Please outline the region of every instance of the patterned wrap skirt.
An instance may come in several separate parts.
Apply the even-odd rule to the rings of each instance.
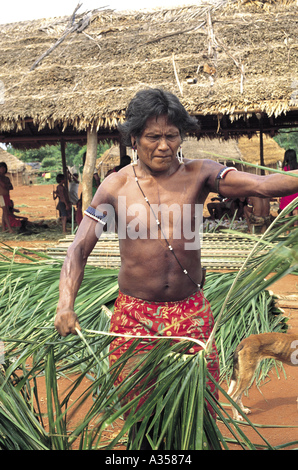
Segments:
[[[184,336],[196,339],[206,343],[211,333],[214,323],[213,315],[209,304],[201,289],[182,301],[160,302],[151,302],[136,298],[120,293],[115,303],[114,310],[111,320],[110,333],[127,334],[134,335],[135,337],[148,335],[153,336]],[[110,355],[110,365],[113,365],[131,345],[134,339],[128,341],[128,339],[123,337],[116,337],[110,345],[110,351],[119,346],[119,348]],[[219,361],[217,349],[214,342],[211,352],[206,358],[208,370],[217,383],[219,379]],[[135,360],[130,358],[114,385],[118,385],[123,381],[131,367],[134,367],[139,359],[136,353]],[[218,391],[214,384],[209,380],[207,386],[211,393],[218,399]],[[196,344],[188,350],[188,354],[194,354],[203,348]],[[146,349],[149,350],[153,348],[152,339],[148,339]],[[144,354],[144,339],[141,344],[135,349],[142,348],[140,353]],[[146,398],[146,396],[139,401],[138,409]],[[215,417],[212,408],[207,405],[214,419]]]

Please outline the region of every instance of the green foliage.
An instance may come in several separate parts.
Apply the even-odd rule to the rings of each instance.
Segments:
[[[43,164],[43,169],[48,168],[54,169],[55,165],[52,162],[56,162],[57,171],[61,171],[62,167],[61,158],[61,149],[59,144],[55,145],[46,145],[38,149],[20,150],[14,149],[10,144],[7,150],[22,161],[27,163],[32,162],[39,162]],[[86,145],[82,146],[72,143],[66,143],[65,153],[67,166],[73,167],[74,166],[82,171],[83,163],[83,156],[86,151]],[[104,153],[104,151],[111,147],[112,143],[108,141],[104,142],[99,142],[97,149],[97,159]],[[51,162],[51,163],[47,165],[46,161]]]
[[[255,434],[263,439],[263,444],[254,445],[238,422],[233,420],[222,404],[212,397],[206,385],[208,379],[213,380],[206,369],[205,350],[193,355],[185,355],[191,342],[183,341],[172,344],[168,337],[159,338],[152,350],[144,356],[121,384],[115,387],[115,378],[135,354],[135,349],[143,340],[139,339],[109,368],[109,346],[114,337],[109,335],[109,318],[102,306],[106,305],[111,311],[118,292],[117,272],[86,266],[84,279],[76,299],[75,307],[82,329],[77,336],[59,337],[53,326],[57,302],[61,262],[53,262],[43,254],[46,259],[33,263],[0,262],[0,338],[5,344],[5,362],[0,377],[0,449],[71,449],[77,441],[81,450],[98,449],[113,449],[133,428],[137,422],[142,421],[134,441],[128,440],[129,450],[138,450],[144,437],[148,438],[152,449],[179,450],[228,449],[230,438],[224,434],[232,435],[232,441],[244,449],[272,448],[253,423],[241,411],[237,405],[233,403]],[[204,293],[210,300],[216,321],[215,331],[221,363],[227,377],[230,357],[243,336],[262,331],[285,331],[284,316],[275,308],[273,296],[266,290],[269,285],[289,273],[298,271],[298,227],[293,224],[298,218],[284,218],[292,209],[290,205],[278,217],[262,237],[253,237],[257,243],[239,273],[208,274]],[[69,430],[67,416],[91,397],[92,402],[83,420]],[[46,404],[47,408],[46,417],[50,429],[46,431],[39,401],[38,378],[45,375],[47,397]],[[129,415],[118,434],[114,433],[110,440],[103,442],[103,431],[125,413]],[[58,393],[58,377],[76,373],[77,377],[72,382],[66,396],[62,399]],[[207,400],[222,423],[220,429],[205,406]],[[139,395],[124,403],[125,399],[138,387]],[[137,408],[140,396],[147,396],[144,406]],[[229,403],[233,402],[219,385],[215,384]],[[75,393],[80,387],[81,395],[75,399]],[[81,386],[87,377],[88,385]],[[264,254],[263,246],[269,248]]]
[[[188,341],[172,344],[164,336],[118,387],[114,386],[115,378],[131,357],[135,357],[135,349],[141,340],[136,340],[127,352],[110,368],[109,363],[109,345],[113,339],[108,333],[109,318],[101,307],[106,304],[111,311],[118,292],[117,272],[88,266],[75,305],[82,330],[79,335],[60,338],[53,326],[57,302],[61,263],[47,260],[33,263],[0,262],[0,322],[1,340],[5,342],[5,374],[0,377],[0,449],[71,449],[76,442],[81,450],[96,449],[113,449],[131,430],[137,422],[142,421],[134,441],[129,440],[128,449],[137,450],[145,434],[153,449],[177,450],[228,449],[230,440],[224,435],[225,429],[244,450],[257,448],[236,421],[232,420],[222,404],[212,397],[206,386],[206,381],[213,378],[208,374],[203,351],[195,355],[184,356],[190,345]],[[205,293],[210,300],[216,320],[221,319],[216,332],[221,362],[225,375],[231,366],[231,357],[236,346],[243,337],[255,332],[284,330],[284,318],[274,306],[274,300],[267,290],[270,280],[263,280],[267,273],[278,268],[271,282],[297,269],[297,228],[293,229],[289,237],[281,237],[281,230],[287,229],[282,218],[280,224],[275,223],[275,230],[260,238],[256,237],[256,247],[265,243],[272,247],[272,251],[264,255],[261,249],[255,249],[241,273],[211,273],[207,275]],[[45,417],[40,410],[37,377],[45,374],[47,397],[47,418],[50,430],[46,432],[43,423]],[[92,403],[83,420],[70,430],[67,421],[67,416],[91,397]],[[130,412],[121,430],[108,441],[103,442],[103,431],[126,412]],[[78,373],[64,399],[58,396],[57,377]],[[206,401],[210,404],[224,425],[219,428],[208,412]],[[122,402],[137,386],[140,394],[127,403]],[[89,385],[82,389],[78,399],[74,395],[86,377]],[[260,436],[258,428],[241,412],[246,423]],[[140,396],[145,396],[149,395],[141,409],[137,407]],[[263,448],[271,449],[270,445],[263,437]],[[227,402],[232,401],[217,383]],[[224,315],[220,318],[221,309],[226,304]]]
[[[40,174],[44,172],[51,174],[51,178],[46,180],[40,176],[37,180],[37,184],[56,184],[56,175],[63,172],[60,144],[55,145],[46,145],[38,149],[20,150],[14,149],[10,144],[7,150],[14,155],[20,160],[26,163],[35,162],[41,163],[41,169]],[[65,150],[66,163],[70,168],[75,167],[80,174],[83,170],[83,157],[86,151],[86,145],[82,146],[72,143],[66,143]],[[111,147],[112,143],[108,141],[100,142],[97,147],[97,158],[99,158],[107,149]]]
[[[57,163],[57,160],[53,157],[45,157],[42,161],[42,169],[46,171],[54,168],[58,169],[62,169],[62,165],[59,166]]]

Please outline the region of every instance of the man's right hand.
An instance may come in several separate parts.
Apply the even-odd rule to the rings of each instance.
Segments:
[[[80,330],[80,328],[77,316],[73,310],[66,310],[64,311],[60,311],[56,316],[54,323],[54,325],[59,334],[64,337],[70,334],[72,334],[76,335],[77,333],[75,329],[76,328]]]

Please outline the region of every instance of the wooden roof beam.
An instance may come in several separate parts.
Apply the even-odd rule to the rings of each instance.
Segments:
[[[12,135],[8,136],[0,136],[0,142],[5,143],[11,143],[13,146],[13,143],[20,144],[26,144],[30,145],[32,143],[36,144],[37,143],[48,143],[53,144],[54,142],[59,143],[62,138],[66,142],[80,141],[84,144],[88,143],[87,142],[87,133],[82,134],[58,135],[51,135],[21,136]],[[118,140],[120,139],[119,135],[107,133],[101,134],[103,133],[98,133],[98,139],[101,140],[117,139]]]

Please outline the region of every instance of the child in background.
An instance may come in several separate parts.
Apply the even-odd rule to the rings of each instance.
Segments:
[[[5,162],[0,162],[0,206],[2,209],[2,231],[8,230],[11,233],[13,233],[12,227],[11,227],[9,219],[9,208],[10,202],[9,191],[13,189],[10,179],[6,176],[7,170],[7,166]]]
[[[58,185],[53,193],[53,198],[54,200],[58,198],[59,202],[57,207],[59,210],[61,218],[62,224],[62,229],[63,233],[66,233],[66,226],[67,220],[71,206],[68,196],[68,193],[65,187],[65,176],[62,174],[58,174],[56,178]]]

